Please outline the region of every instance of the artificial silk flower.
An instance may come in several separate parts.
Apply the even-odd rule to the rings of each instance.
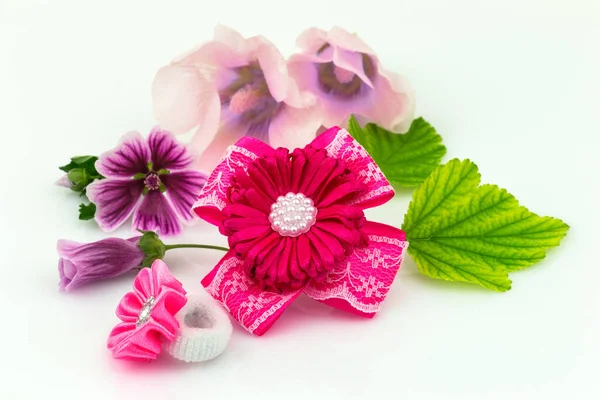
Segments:
[[[142,269],[138,274],[133,284],[133,291],[127,293],[120,302],[116,310],[117,315],[121,321],[110,333],[107,345],[115,358],[139,360],[154,360],[161,351],[161,340],[172,341],[180,326],[174,315],[187,303],[186,292],[182,285],[170,272],[167,265],[161,260],[156,260],[151,267]]]
[[[224,26],[216,26],[214,34],[214,40],[203,45],[159,70],[153,84],[153,98],[155,115],[160,125],[176,133],[183,133],[195,128],[196,132],[191,144],[195,148],[202,151],[197,167],[210,171],[221,157],[229,145],[246,136],[257,138],[274,146],[294,147],[308,143],[314,136],[321,123],[321,111],[314,96],[306,92],[300,92],[295,82],[288,74],[285,60],[273,44],[260,35],[246,39],[237,32]]]
[[[369,154],[344,129],[330,128],[305,147],[289,151],[284,148],[274,149],[254,138],[244,138],[231,147],[207,181],[193,209],[198,216],[219,227],[220,232],[227,236],[231,249],[213,270],[202,281],[208,292],[221,302],[234,318],[249,331],[257,335],[264,334],[293,300],[303,292],[317,300],[337,308],[370,318],[379,310],[400,266],[407,243],[403,231],[390,226],[365,220],[364,209],[381,205],[393,197],[394,191]]]
[[[101,155],[96,163],[96,169],[106,178],[92,182],[87,188],[88,199],[96,205],[95,220],[104,231],[112,231],[121,225],[133,212],[133,228],[146,231],[158,231],[164,236],[179,234],[182,229],[180,220],[189,221],[193,218],[189,210],[207,177],[202,173],[189,168],[193,160],[184,145],[178,143],[169,132],[155,127],[146,140],[137,131],[126,134],[116,148]]]
[[[315,28],[311,28],[302,33],[296,41],[302,52],[294,55],[288,61],[289,73],[296,81],[301,90],[307,90],[319,97],[323,110],[323,125],[330,126],[346,124],[351,114],[359,115],[389,130],[404,132],[409,128],[414,114],[415,100],[413,90],[408,82],[401,76],[384,69],[373,51],[357,36],[335,26],[329,32]]]
[[[138,246],[139,236],[128,239],[110,238],[90,243],[79,243],[68,240],[58,240],[57,247],[59,258],[58,268],[60,279],[59,286],[61,290],[68,291],[94,281],[118,276],[139,267],[145,257],[144,253]]]

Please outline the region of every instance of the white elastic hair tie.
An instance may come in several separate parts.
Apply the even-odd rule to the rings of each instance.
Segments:
[[[206,292],[188,294],[188,302],[175,316],[180,325],[179,330],[174,340],[170,342],[165,342],[164,346],[167,352],[177,359],[188,362],[198,362],[210,360],[218,356],[226,349],[232,333],[232,325],[228,315],[214,299]]]

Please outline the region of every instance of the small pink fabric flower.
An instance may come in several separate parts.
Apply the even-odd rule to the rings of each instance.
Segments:
[[[113,150],[102,154],[95,164],[97,171],[107,178],[95,181],[87,187],[87,196],[97,207],[95,218],[99,226],[106,231],[113,231],[133,214],[133,227],[141,230],[160,231],[161,236],[176,235],[182,231],[180,220],[189,221],[193,218],[190,212],[191,207],[206,179],[206,175],[200,172],[188,169],[193,161],[185,146],[177,142],[170,133],[155,127],[146,140],[137,131],[126,134],[119,145]]]
[[[308,90],[320,99],[323,109],[324,126],[345,125],[351,114],[357,114],[387,129],[402,132],[408,130],[413,118],[415,104],[414,93],[409,83],[401,76],[383,69],[375,53],[359,37],[335,26],[328,32],[315,28],[311,28],[302,33],[296,41],[302,53],[293,55],[288,62],[289,74],[294,77],[301,90]]]
[[[284,148],[274,149],[252,138],[245,138],[229,148],[224,158],[210,176],[193,209],[202,218],[218,226],[221,233],[227,236],[231,250],[202,281],[208,292],[221,302],[234,318],[248,330],[257,335],[264,334],[293,300],[302,292],[329,305],[370,318],[379,310],[399,268],[407,245],[404,232],[391,226],[367,221],[363,209],[384,204],[394,195],[394,191],[378,167],[362,146],[345,131],[337,127],[329,129],[305,147],[291,152]]]
[[[142,269],[135,279],[132,292],[128,292],[122,299],[117,308],[116,313],[121,321],[110,333],[107,346],[115,358],[138,360],[154,360],[161,351],[161,338],[168,341],[173,341],[179,328],[179,324],[174,316],[187,302],[186,293],[182,285],[170,272],[167,265],[162,260],[156,260],[151,267]]]
[[[313,95],[299,91],[295,81],[289,77],[285,61],[273,44],[260,35],[246,39],[232,29],[222,26],[216,26],[213,40],[159,70],[153,84],[154,111],[159,124],[175,133],[184,133],[192,129],[197,129],[191,145],[202,152],[198,166],[205,170],[211,170],[224,153],[227,146],[234,143],[243,136],[253,137],[276,146],[294,147],[307,144],[314,136],[321,123],[321,112]]]

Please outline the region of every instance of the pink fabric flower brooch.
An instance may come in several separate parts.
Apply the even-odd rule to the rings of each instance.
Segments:
[[[284,148],[275,149],[254,138],[245,137],[230,147],[207,181],[193,209],[198,216],[219,227],[220,232],[227,236],[231,249],[218,264],[202,281],[207,291],[225,307],[234,319],[252,333],[260,336],[268,330],[292,301],[302,293],[328,305],[366,317],[372,317],[379,310],[400,266],[407,244],[404,232],[388,225],[367,221],[363,209],[383,204],[393,197],[394,191],[379,168],[363,147],[344,130],[336,127],[326,131],[304,148],[290,152]]]
[[[232,329],[228,317],[216,302],[207,295],[195,294],[188,300],[182,284],[173,276],[164,262],[156,259],[151,268],[143,268],[134,280],[133,291],[127,293],[121,300],[115,312],[121,321],[110,333],[107,346],[115,358],[134,360],[155,360],[164,345],[169,353],[176,358],[186,361],[204,361],[215,357],[223,351],[228,343]]]

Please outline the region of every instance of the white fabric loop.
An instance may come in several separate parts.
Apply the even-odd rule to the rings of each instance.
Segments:
[[[174,340],[170,342],[165,342],[164,346],[167,352],[177,359],[188,362],[201,362],[215,358],[225,350],[229,342],[232,332],[232,325],[227,314],[216,301],[207,292],[188,294],[188,302],[175,316],[180,325],[179,330]]]

